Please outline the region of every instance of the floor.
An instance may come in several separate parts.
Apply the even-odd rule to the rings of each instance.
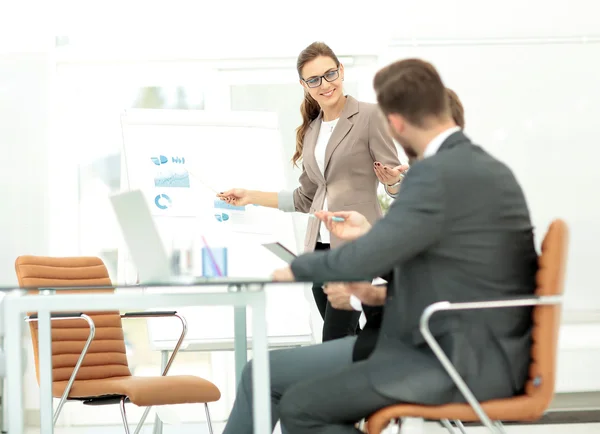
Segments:
[[[528,426],[516,425],[504,427],[507,434],[591,434],[600,432],[600,423],[591,423],[589,424],[569,424],[547,425],[534,425]],[[55,434],[123,434],[122,427],[113,426],[108,427],[89,427],[67,428],[59,428],[55,429]],[[165,426],[162,434],[209,434],[205,424],[188,424],[176,426]],[[435,423],[426,423],[422,432],[407,428],[403,434],[443,434],[448,432]],[[487,433],[485,429],[481,427],[467,427],[466,432],[476,434],[482,434]],[[214,424],[215,434],[221,434],[223,429],[223,424]],[[25,434],[39,434],[39,428],[29,428]],[[140,432],[142,434],[152,434],[152,428],[148,426]],[[395,430],[388,430],[389,434],[395,433]],[[279,434],[279,429],[275,432]]]
[[[531,425],[505,425],[506,434],[585,434],[600,433],[600,392],[588,392],[586,393],[574,393],[563,395],[557,394],[548,411],[538,423]],[[123,427],[116,425],[109,426],[79,427],[59,427],[54,430],[55,434],[123,434]],[[421,430],[419,420],[409,420],[402,434],[444,434],[448,432],[438,424],[430,422],[424,423]],[[164,425],[163,434],[209,434],[206,424],[202,423],[191,423],[176,425]],[[487,432],[482,426],[467,426],[466,431],[470,434],[483,434]],[[213,422],[214,434],[222,434],[224,422]],[[140,434],[153,434],[153,426],[149,424],[144,427]],[[31,427],[26,430],[26,434],[38,434],[41,430],[37,427]],[[397,434],[393,428],[383,434]],[[276,427],[275,434],[280,434],[280,430]]]

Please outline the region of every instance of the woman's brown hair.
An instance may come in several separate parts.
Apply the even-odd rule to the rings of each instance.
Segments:
[[[456,93],[452,90],[446,87],[446,92],[449,98],[449,105],[452,117],[455,123],[463,130],[465,126],[464,109],[462,104]]]
[[[309,93],[305,90],[304,95],[304,99],[301,105],[300,110],[302,117],[302,124],[296,130],[296,149],[291,161],[296,167],[298,161],[302,158],[304,137],[311,122],[318,117],[321,109],[319,105],[315,99],[311,97]],[[329,57],[334,61],[338,68],[340,63],[337,57],[331,48],[323,42],[314,42],[304,49],[297,58],[297,72],[301,79],[303,79],[301,73],[305,64],[320,56]]]

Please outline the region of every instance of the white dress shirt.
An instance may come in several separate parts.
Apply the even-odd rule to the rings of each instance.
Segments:
[[[350,297],[349,303],[354,310],[362,312],[359,321],[359,325],[361,329],[363,329],[367,321],[363,310],[361,301],[354,295],[352,294]],[[372,281],[372,285],[381,285],[388,282],[380,278],[376,278]]]
[[[325,161],[326,149],[334,129],[338,121],[338,119],[331,121],[322,121],[320,129],[315,148],[315,158],[318,166],[324,177],[325,174]],[[325,225],[321,223],[319,234],[317,241],[326,244],[330,244],[330,235]],[[322,210],[327,212],[327,196],[325,199]]]
[[[461,130],[461,128],[457,126],[447,129],[439,134],[427,145],[423,154],[423,158],[426,158],[435,155],[441,146],[448,137],[456,132]]]

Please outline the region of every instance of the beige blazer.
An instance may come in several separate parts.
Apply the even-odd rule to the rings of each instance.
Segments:
[[[322,113],[311,124],[304,137],[302,173],[299,179],[300,185],[293,193],[293,205],[296,212],[311,213],[321,210],[327,196],[328,211],[360,211],[372,224],[383,215],[377,197],[378,180],[373,167],[374,160],[394,167],[400,164],[396,148],[389,134],[384,119],[380,114],[377,105],[358,101],[349,95],[346,103],[326,148],[325,161],[325,175],[322,175],[315,157],[315,150],[322,119]],[[318,236],[321,222],[317,219],[309,219],[305,242],[305,253],[314,250]],[[343,241],[331,235],[331,248],[341,245]]]

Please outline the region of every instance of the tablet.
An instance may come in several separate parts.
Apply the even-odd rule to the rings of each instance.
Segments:
[[[291,264],[297,256],[291,251],[278,242],[274,243],[267,243],[262,245],[274,254],[285,262]]]

